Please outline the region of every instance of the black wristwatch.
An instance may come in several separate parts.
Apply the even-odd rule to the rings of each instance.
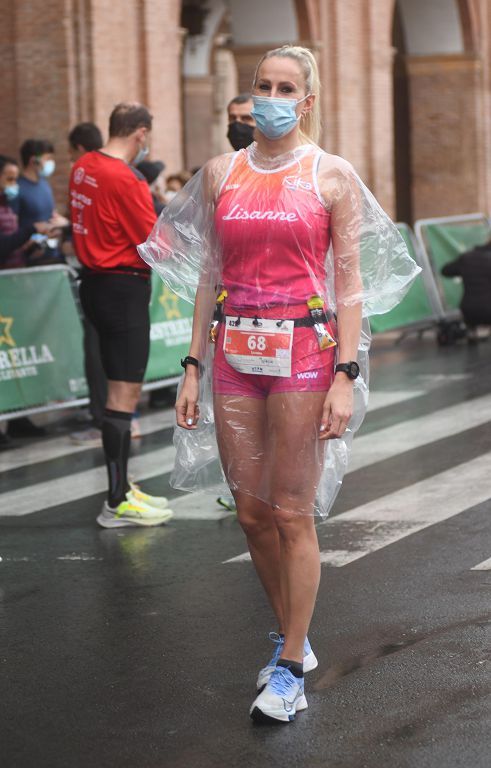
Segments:
[[[350,362],[337,364],[335,368],[335,373],[342,372],[346,374],[350,380],[355,380],[359,376],[360,370],[358,363],[355,361],[348,361]]]
[[[181,360],[181,365],[185,370],[187,366],[189,363],[199,369],[200,367],[199,360],[194,357],[188,355],[182,359]]]

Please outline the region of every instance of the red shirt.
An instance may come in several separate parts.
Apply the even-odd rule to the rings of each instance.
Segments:
[[[70,206],[74,247],[78,258],[83,265],[94,271],[116,270],[120,267],[150,271],[144,261],[139,257],[136,246],[146,240],[153,227],[156,219],[150,190],[144,177],[134,168],[123,161],[98,151],[94,151],[85,154],[74,164],[70,179]]]

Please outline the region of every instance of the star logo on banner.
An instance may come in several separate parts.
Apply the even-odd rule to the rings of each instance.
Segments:
[[[179,301],[179,297],[164,286],[161,294],[158,300],[164,310],[167,320],[175,318],[179,319],[182,316],[178,305]]]
[[[13,347],[15,346],[15,342],[12,337],[10,332],[13,322],[13,318],[4,317],[0,315],[0,345],[5,344]]]

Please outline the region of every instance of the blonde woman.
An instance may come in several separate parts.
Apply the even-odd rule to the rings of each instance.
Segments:
[[[314,519],[316,505],[326,512],[338,484],[326,444],[340,441],[354,412],[354,386],[364,389],[358,362],[364,301],[368,311],[384,311],[396,302],[417,272],[394,228],[347,162],[321,151],[316,143],[319,136],[319,82],[316,62],[310,51],[293,45],[266,52],[257,65],[252,91],[257,140],[249,148],[211,160],[164,215],[140,253],[175,291],[189,298],[197,286],[192,341],[183,365],[186,373],[176,404],[177,425],[184,431],[178,438],[177,486],[187,488],[209,484],[213,474],[207,457],[211,449],[210,427],[215,430],[223,473],[236,501],[238,520],[244,531],[254,566],[276,617],[278,632],[270,634],[275,646],[271,660],[258,672],[257,693],[249,712],[255,721],[293,721],[297,712],[307,707],[303,675],[318,665],[307,637],[320,580],[320,558]]]

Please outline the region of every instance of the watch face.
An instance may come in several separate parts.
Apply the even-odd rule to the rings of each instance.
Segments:
[[[359,367],[357,363],[353,361],[349,364],[349,374],[348,374],[351,379],[355,379],[358,377],[359,373]]]

